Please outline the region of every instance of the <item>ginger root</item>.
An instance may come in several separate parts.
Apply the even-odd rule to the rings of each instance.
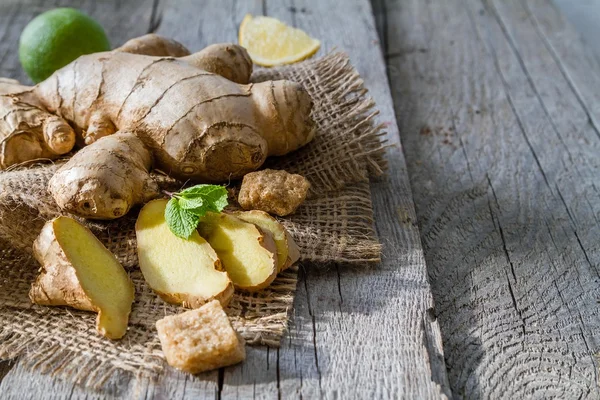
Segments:
[[[180,57],[188,63],[202,70],[216,74],[236,83],[243,84],[249,83],[252,70],[252,61],[245,49],[239,46],[225,43],[211,45],[198,52],[191,55],[188,49],[180,43],[174,40],[162,37],[155,34],[149,34],[129,40],[115,51],[152,56],[163,56]]]
[[[34,93],[34,88],[21,85],[15,80],[0,78],[0,169],[5,169],[13,165],[32,160],[46,158],[53,159],[70,151],[75,143],[75,133],[65,120],[46,111]]]
[[[174,177],[209,182],[220,182],[238,178],[262,165],[267,156],[285,154],[302,146],[313,138],[313,126],[309,116],[311,108],[310,96],[297,84],[286,81],[265,82],[254,84],[240,85],[190,64],[186,58],[154,57],[119,52],[94,54],[81,57],[36,86],[34,90],[48,110],[63,116],[80,132],[85,132],[86,143],[93,147],[97,138],[119,131],[134,132],[154,153],[156,166]],[[95,88],[94,96],[85,96],[86,92],[80,94],[76,85],[64,87],[62,82],[73,80],[75,76]]]
[[[120,217],[126,214],[132,205],[146,202],[160,194],[157,184],[151,177],[148,171],[152,163],[152,156],[141,140],[130,132],[120,132],[100,139],[92,146],[85,147],[74,155],[71,160],[58,170],[49,181],[48,188],[60,208],[82,217],[94,219],[111,219]]]
[[[226,44],[214,44],[209,46],[198,52],[183,58],[186,62],[198,68],[221,76],[233,82],[240,84],[249,84],[252,71],[252,61],[244,48],[236,45]]]
[[[183,57],[190,55],[189,50],[179,42],[151,33],[129,40],[116,50],[117,51],[135,54],[154,56],[160,56]]]
[[[260,210],[280,216],[285,216],[294,213],[306,198],[310,185],[308,181],[302,175],[292,174],[282,170],[276,170],[266,169],[259,171],[250,173],[244,176],[238,197],[238,201],[242,208],[249,210],[255,209]]]
[[[289,233],[281,223],[265,212],[256,210],[242,212],[238,211],[231,214],[246,222],[251,223],[257,226],[262,230],[270,233],[275,241],[277,252],[277,265],[278,273],[292,266],[300,257],[300,252],[298,247]]]
[[[249,291],[256,291],[264,288],[271,284],[278,273],[277,248],[272,235],[267,231],[263,230],[251,223],[245,222],[229,214],[208,212],[205,216],[200,218],[198,229],[202,237],[204,237],[220,258],[224,267],[235,286],[235,287]]]
[[[188,240],[175,236],[169,229],[164,216],[167,200],[159,199],[147,203],[140,211],[136,225],[136,230],[139,264],[145,279],[152,289],[165,301],[176,304],[181,304],[186,307],[196,308],[213,299],[219,300],[225,307],[233,295],[234,288],[226,272],[222,272],[221,262],[213,249],[197,232],[193,232]]]
[[[54,158],[71,150],[76,140],[79,145],[88,145],[86,155],[94,154],[94,165],[110,169],[110,176],[117,176],[119,170],[128,171],[127,163],[140,164],[139,172],[155,167],[178,179],[217,183],[239,178],[260,167],[268,156],[281,156],[302,147],[314,138],[314,124],[310,116],[312,105],[311,97],[300,85],[287,81],[271,81],[252,84],[249,80],[252,70],[252,63],[245,49],[234,44],[213,45],[195,54],[187,55],[187,50],[177,42],[154,35],[148,35],[129,42],[114,51],[82,56],[32,88],[24,87],[13,81],[0,81],[0,115],[11,114],[10,123],[0,126],[0,141],[10,140],[9,150],[0,155],[0,168],[39,157]],[[98,199],[114,193],[110,181],[99,177],[98,168],[86,169],[93,162],[82,156],[72,158],[58,173],[61,177],[52,180],[49,188],[58,204],[66,211],[90,218],[118,218],[124,211],[156,194],[137,193],[125,196],[119,193],[118,206]],[[107,151],[101,138],[117,133],[130,133],[139,139],[151,156],[130,162]],[[137,190],[147,185],[147,173],[136,173],[126,177],[133,182],[126,185]],[[97,183],[95,191],[91,189],[90,180]]]
[[[69,306],[77,309],[98,312],[97,329],[100,334],[111,339],[119,339],[125,335],[132,303],[134,299],[134,287],[123,267],[116,259],[88,229],[73,219],[66,217],[59,217],[47,222],[34,243],[34,256],[41,265],[40,274],[32,285],[29,295],[32,302],[39,305],[60,306]]]
[[[245,350],[245,342],[233,329],[227,316],[218,301],[212,301],[197,309],[188,311],[181,314],[166,317],[156,322],[157,329],[163,352],[169,365],[186,372],[193,374],[235,364],[244,360],[246,355]]]

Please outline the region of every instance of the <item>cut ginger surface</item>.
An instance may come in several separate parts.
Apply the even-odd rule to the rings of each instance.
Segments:
[[[234,284],[238,288],[250,291],[259,290],[266,287],[275,279],[277,272],[277,248],[273,237],[268,231],[262,230],[254,224],[246,222],[229,214],[222,213],[218,214],[210,212],[200,219],[199,230],[202,235],[214,249],[222,261],[223,265]]]
[[[267,213],[259,210],[233,212],[234,216],[246,222],[254,224],[262,230],[270,233],[274,239],[277,250],[277,265],[279,273],[295,263],[300,257],[299,248],[283,225],[273,217]]]
[[[44,305],[70,306],[78,309],[98,312],[97,329],[102,335],[112,339],[117,339],[125,335],[132,303],[134,299],[134,287],[125,270],[110,251],[96,238],[90,230],[73,219],[66,217],[60,217],[47,222],[34,244],[34,255],[42,266],[40,274],[32,286],[30,296],[33,303]]]
[[[233,286],[226,272],[222,271],[221,261],[209,243],[195,231],[187,240],[176,236],[170,231],[164,216],[167,200],[162,199],[149,202],[141,209],[136,225],[136,229],[139,263],[145,279],[152,288],[156,292],[166,301],[176,304],[182,304],[187,307],[196,308],[213,299],[219,300],[223,306],[227,305],[233,294]]]

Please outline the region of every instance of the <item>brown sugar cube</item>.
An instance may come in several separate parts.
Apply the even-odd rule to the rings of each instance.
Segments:
[[[276,170],[266,169],[260,171],[249,173],[244,176],[239,194],[238,201],[242,207],[247,210],[260,210],[280,216],[285,216],[295,212],[305,199],[307,195],[310,185],[306,178],[300,175],[292,174],[282,170]]]
[[[168,364],[176,368],[193,374],[235,364],[245,359],[245,342],[234,330],[219,301],[214,300],[199,308],[176,315],[166,317],[156,322],[158,334]]]

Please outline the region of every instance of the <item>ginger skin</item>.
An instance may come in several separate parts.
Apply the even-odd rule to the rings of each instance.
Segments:
[[[76,135],[67,120],[48,111],[41,100],[37,96],[35,88],[23,85],[14,79],[0,78],[0,136],[0,170],[8,168],[13,165],[37,159],[55,159],[71,151],[76,143]],[[153,34],[149,34],[129,41],[114,51],[159,56],[183,57],[190,54],[188,50],[178,42]],[[115,132],[114,127],[109,120],[101,120],[96,117],[91,119],[89,126],[90,132],[90,137],[98,137]],[[84,139],[80,139],[83,145]],[[89,140],[87,144],[93,142]]]
[[[106,170],[81,168],[82,157],[73,158],[60,169],[59,175],[71,175],[66,170],[79,169],[78,178],[67,182],[54,178],[48,187],[63,210],[91,218],[117,218],[123,211],[149,197],[144,194],[125,196],[109,188],[111,179],[120,179],[123,167],[114,164],[114,157],[103,155],[102,138],[118,132],[131,132],[148,150],[154,160],[128,179],[139,181],[130,186],[144,187],[149,178],[148,171],[153,166],[178,179],[205,182],[222,182],[239,178],[260,167],[268,156],[286,154],[308,143],[314,137],[314,124],[310,116],[312,104],[309,94],[299,85],[288,81],[272,81],[253,84],[248,82],[252,71],[252,63],[245,49],[233,44],[212,45],[197,53],[180,57],[187,52],[181,44],[155,35],[148,35],[129,42],[114,51],[83,56],[56,72],[51,77],[16,97],[33,98],[45,115],[55,114],[58,121],[75,131],[78,144],[97,149],[95,165],[106,166]],[[96,206],[93,213],[81,212],[81,205],[96,203],[99,195],[82,189],[90,179],[100,183],[98,189],[116,201]],[[59,154],[38,151],[36,157],[56,158]],[[68,152],[74,144],[73,140],[60,151]],[[30,157],[26,155],[17,157],[19,163]],[[0,104],[0,112],[7,109]]]
[[[264,170],[253,172],[245,175],[240,189],[238,201],[244,210],[260,210],[280,216],[285,216],[294,213],[297,209],[305,200],[309,190],[310,184],[307,179],[300,175],[296,174],[291,174],[282,170],[278,170],[264,169]]]
[[[268,155],[283,155],[307,143],[312,137],[312,124],[309,117],[311,101],[307,93],[297,84],[286,81],[265,82],[256,84],[240,85],[190,64],[184,58],[154,57],[119,52],[94,54],[81,57],[36,86],[34,90],[49,111],[62,116],[87,139],[91,137],[98,138],[119,131],[132,131],[151,148],[156,158],[156,167],[176,177],[207,182],[220,182],[239,177],[258,168]],[[71,81],[75,78],[88,81],[87,85],[95,88],[93,97],[80,94],[77,85],[65,86],[62,82]],[[103,121],[101,135],[97,131],[98,121]]]
[[[60,168],[49,181],[48,188],[60,208],[66,209],[79,216],[92,219],[113,219],[125,215],[133,204],[144,203],[159,195],[158,185],[151,177],[148,172],[152,162],[152,155],[138,137],[128,132],[119,132],[102,139],[93,146],[86,146],[74,155],[69,162],[70,168]]]
[[[75,134],[73,130],[65,120],[46,111],[33,92],[33,88],[19,84],[16,80],[0,78],[0,169],[5,169],[13,165],[32,160],[46,158],[53,159],[70,151],[75,143]]]
[[[154,34],[148,34],[129,40],[115,51],[152,56],[160,56],[183,57],[190,55],[189,50],[179,42]]]

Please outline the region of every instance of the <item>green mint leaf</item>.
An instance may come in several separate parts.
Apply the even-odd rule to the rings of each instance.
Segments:
[[[172,232],[177,236],[185,239],[189,238],[197,227],[199,222],[199,216],[181,207],[177,198],[172,198],[167,204],[165,211],[165,217],[167,224]]]
[[[227,196],[227,191],[224,187],[216,185],[196,185],[173,195],[167,204],[165,211],[165,219],[170,229],[176,236],[187,239],[189,238],[198,225],[200,217],[205,215],[209,211],[220,212],[228,205]]]
[[[190,210],[194,209],[200,217],[208,211],[221,212],[228,204],[227,196],[228,197],[226,188],[218,185],[205,185],[197,185],[184,190],[176,195],[181,200],[185,199],[190,202],[186,204],[186,209]],[[193,207],[191,205],[195,204],[196,199],[201,199],[202,201],[200,205]]]
[[[199,217],[199,218],[204,216],[210,210],[205,207],[197,207],[199,208],[195,208],[186,210],[187,211]]]
[[[201,197],[179,197],[178,200],[180,207],[187,210],[197,209],[205,206],[205,202],[203,198]]]

